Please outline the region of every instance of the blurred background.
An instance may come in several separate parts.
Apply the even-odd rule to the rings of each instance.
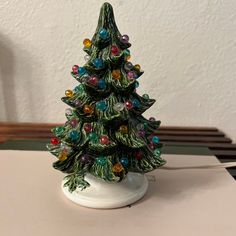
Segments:
[[[236,1],[230,0],[164,0],[147,0],[143,1],[133,0],[110,0],[109,2],[113,5],[117,24],[121,34],[128,34],[131,42],[131,63],[140,64],[145,73],[139,80],[140,84],[137,92],[141,95],[146,93],[158,101],[144,114],[148,117],[153,116],[161,120],[163,125],[190,126],[214,126],[226,132],[236,142],[236,110],[235,106],[236,90]],[[39,1],[15,0],[8,1],[2,0],[0,4],[1,23],[0,28],[0,121],[17,122],[37,122],[44,123],[66,122],[64,110],[67,106],[60,100],[66,89],[72,89],[77,85],[77,81],[70,75],[71,67],[75,64],[84,65],[83,39],[92,37],[96,28],[100,7],[104,1],[98,0],[64,0]]]

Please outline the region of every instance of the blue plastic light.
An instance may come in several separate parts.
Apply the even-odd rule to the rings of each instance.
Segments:
[[[102,68],[104,65],[103,60],[99,58],[95,58],[93,61],[93,65],[97,68]]]
[[[120,159],[120,163],[125,167],[128,167],[129,163],[129,159],[127,157],[123,157]]]
[[[99,79],[98,86],[100,89],[105,89],[106,87],[106,85],[105,80],[101,79],[100,81]]]
[[[140,103],[139,100],[135,99],[132,101],[133,107],[138,108],[140,107]]]
[[[83,67],[79,67],[78,70],[78,74],[80,75],[84,75],[86,73],[86,69]]]
[[[106,102],[105,101],[101,101],[96,103],[96,107],[97,109],[102,111],[106,110],[107,106]]]
[[[124,55],[129,56],[130,56],[130,50],[129,49],[125,49],[124,51]]]
[[[108,31],[106,29],[102,28],[99,32],[99,34],[100,38],[104,40],[108,38],[109,36]]]
[[[74,130],[72,130],[69,135],[70,135],[70,139],[73,141],[77,141],[79,139],[80,135],[80,133],[78,131]]]
[[[160,141],[159,138],[160,137],[154,136],[152,137],[152,141],[155,145],[156,144]]]
[[[135,83],[135,88],[138,88],[139,86],[139,82],[137,80]]]

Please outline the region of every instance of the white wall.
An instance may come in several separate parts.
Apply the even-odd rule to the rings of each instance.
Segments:
[[[138,91],[140,94],[147,93],[152,97],[157,99],[156,104],[146,112],[147,116],[153,115],[161,119],[163,125],[206,126],[215,126],[223,130],[236,141],[236,111],[235,107],[236,91],[236,0],[230,0],[134,0],[111,0],[115,11],[116,21],[121,33],[130,35],[132,63],[140,63],[145,73],[140,79],[140,87]],[[70,75],[71,65],[84,63],[84,55],[82,42],[84,38],[92,36],[95,30],[100,7],[103,1],[99,0],[46,0],[42,1],[12,0],[0,0],[0,13],[1,17],[0,30],[0,121],[49,122],[65,122],[64,111],[66,105],[59,100],[67,88],[73,88],[77,83]]]

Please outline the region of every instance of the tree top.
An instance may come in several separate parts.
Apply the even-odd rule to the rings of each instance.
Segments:
[[[106,28],[104,29],[111,30],[118,30],[115,21],[115,19],[112,5],[110,3],[106,2],[101,6],[100,13],[98,21],[98,25],[97,29]]]

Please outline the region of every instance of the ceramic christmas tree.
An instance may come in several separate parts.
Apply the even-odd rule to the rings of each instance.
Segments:
[[[121,35],[115,23],[112,6],[108,3],[104,3],[101,9],[96,31],[92,39],[83,40],[86,62],[84,66],[72,66],[72,76],[81,83],[72,90],[66,90],[65,95],[61,100],[71,107],[66,109],[66,122],[63,126],[55,127],[52,131],[55,136],[47,146],[50,152],[59,159],[53,164],[54,168],[68,174],[63,181],[62,189],[66,196],[73,201],[85,206],[101,208],[119,207],[130,204],[139,199],[145,194],[148,184],[144,173],[149,172],[165,164],[165,160],[161,159],[161,144],[155,132],[161,123],[153,118],[146,119],[142,114],[156,102],[145,93],[142,97],[135,91],[139,84],[138,79],[143,73],[139,65],[134,65],[130,62],[129,39],[128,35]]]

